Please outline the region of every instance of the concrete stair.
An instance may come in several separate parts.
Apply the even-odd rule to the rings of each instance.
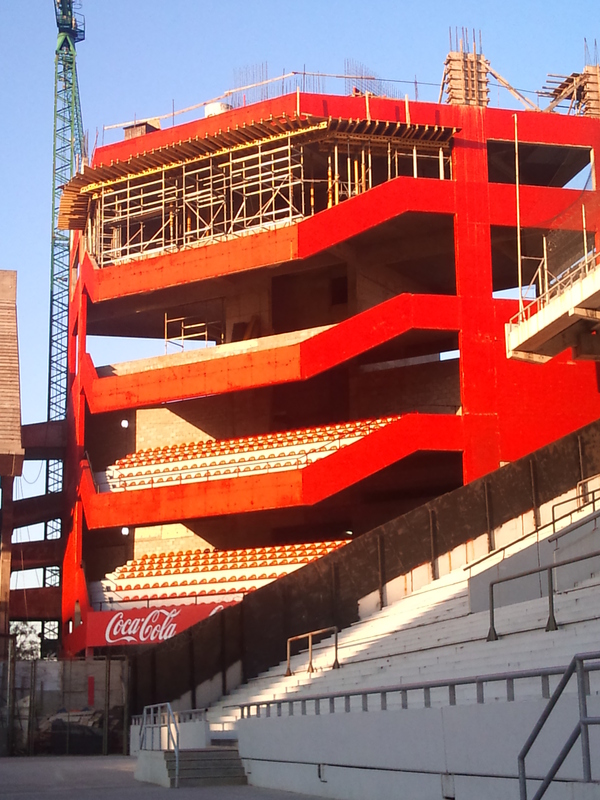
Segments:
[[[236,747],[211,747],[197,750],[179,750],[179,787],[225,786],[240,785],[247,785],[247,779]],[[175,787],[175,755],[173,751],[166,751],[164,755],[171,787]]]
[[[596,650],[600,641],[600,620],[597,613],[600,578],[594,576],[555,596],[555,613],[560,629],[554,632],[544,632],[549,606],[545,598],[501,607],[496,610],[496,628],[500,637],[497,642],[486,642],[489,620],[488,612],[470,614],[468,610],[468,583],[463,573],[449,575],[341,632],[339,639],[340,670],[332,671],[333,640],[325,640],[316,647],[313,660],[314,674],[307,673],[308,656],[304,652],[292,659],[293,676],[286,677],[284,663],[240,687],[208,710],[208,718],[214,731],[233,731],[240,712],[235,705],[263,700],[301,698],[306,695],[359,690],[395,684],[405,684],[567,664],[575,652]],[[541,696],[540,679],[528,679],[515,683],[515,697]],[[486,690],[486,701],[506,699],[505,685],[491,683]],[[477,702],[473,687],[458,687],[457,702]],[[447,705],[447,693],[432,691],[432,705]],[[600,693],[600,673],[590,675],[591,693]],[[400,702],[399,696],[389,698],[389,708]],[[551,692],[557,680],[550,679]]]

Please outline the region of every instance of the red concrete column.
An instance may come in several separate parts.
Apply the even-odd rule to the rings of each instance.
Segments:
[[[487,147],[484,134],[484,108],[461,108],[461,132],[456,136],[453,154],[453,175],[455,182],[455,253],[457,293],[461,301],[462,317],[459,337],[461,398],[464,423],[465,446],[463,461],[463,479],[468,482],[498,467],[500,459],[500,441],[496,411],[496,375],[493,338],[490,321],[493,317],[490,217],[488,186]]]

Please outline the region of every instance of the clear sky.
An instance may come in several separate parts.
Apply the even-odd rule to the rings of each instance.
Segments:
[[[566,74],[583,68],[585,36],[593,53],[594,37],[600,37],[600,19],[597,4],[587,0],[571,3],[506,0],[501,4],[464,0],[419,2],[312,0],[293,2],[222,0],[218,3],[202,3],[195,0],[84,0],[82,10],[86,19],[86,40],[78,46],[78,66],[84,125],[89,132],[90,146],[102,139],[102,126],[129,119],[168,113],[174,100],[176,110],[215,96],[234,85],[234,70],[266,62],[271,76],[291,69],[341,73],[346,57],[364,63],[380,77],[439,84],[449,43],[449,26],[481,29],[484,53],[498,72],[520,89],[539,90],[548,72]],[[1,240],[0,269],[17,269],[23,423],[46,419],[54,68],[56,29],[52,0],[33,0],[26,4],[0,0],[5,43],[0,54],[2,125],[0,129],[0,230]],[[422,89],[421,99],[437,99],[438,90],[430,86],[429,95]]]

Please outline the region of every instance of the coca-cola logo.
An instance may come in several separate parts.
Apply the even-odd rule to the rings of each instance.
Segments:
[[[164,641],[174,636],[177,632],[177,625],[175,621],[180,612],[175,609],[154,609],[145,616],[126,617],[122,611],[116,613],[107,624],[105,632],[105,639],[107,644],[130,643],[148,643]]]

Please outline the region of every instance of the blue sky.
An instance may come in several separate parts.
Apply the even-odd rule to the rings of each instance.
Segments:
[[[104,124],[170,112],[173,103],[177,109],[214,97],[234,85],[234,70],[267,61],[270,75],[292,70],[342,72],[346,57],[362,62],[381,77],[439,83],[449,43],[448,26],[481,29],[484,52],[496,70],[518,88],[534,90],[542,87],[547,72],[568,73],[582,68],[585,36],[592,49],[595,36],[600,38],[597,5],[584,0],[567,7],[554,2],[505,2],[501,5],[469,1],[416,3],[306,0],[302,3],[222,1],[215,5],[189,0],[83,0],[87,39],[78,46],[78,65],[84,123],[92,146],[97,134],[100,143]],[[23,423],[44,420],[46,415],[54,67],[56,31],[52,0],[34,0],[23,9],[8,0],[0,0],[6,36],[1,55],[3,125],[0,130],[0,174],[3,180],[0,201],[1,269],[17,269]],[[436,99],[438,90],[432,87],[429,96],[423,99]],[[491,103],[498,102],[493,89]]]

